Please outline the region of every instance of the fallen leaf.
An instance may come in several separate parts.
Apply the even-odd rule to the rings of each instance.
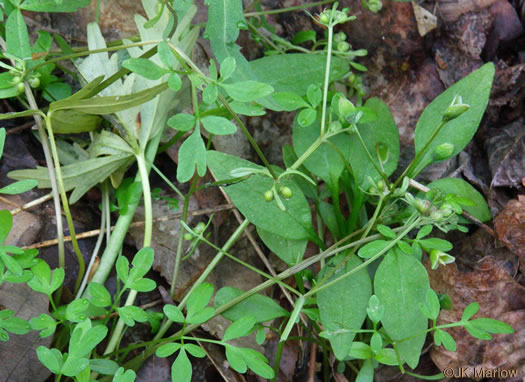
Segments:
[[[37,357],[36,348],[41,345],[49,347],[52,340],[52,336],[42,339],[37,331],[32,331],[25,335],[19,335],[9,334],[10,338],[8,342],[0,342],[0,380],[11,382],[24,382],[45,381],[51,373],[48,369],[41,364]],[[25,284],[17,284],[3,283],[0,287],[0,304],[13,311],[17,317],[27,320],[38,316],[42,313],[48,313],[48,300],[47,296],[41,293],[34,292],[30,287]]]
[[[521,268],[522,274],[525,270],[525,196],[519,195],[517,200],[512,200],[508,202],[503,212],[498,215],[494,220],[495,230],[500,240],[511,250],[518,255],[521,261]]]
[[[494,130],[491,137],[486,140],[485,145],[489,159],[489,166],[492,173],[491,187],[500,187],[504,186],[517,188],[521,187],[522,178],[525,177],[525,157],[523,154],[525,151],[525,131],[523,128],[524,118],[520,119],[500,129]]]
[[[424,36],[433,30],[437,27],[437,17],[426,9],[412,1],[413,9],[417,24],[418,31],[420,36]]]
[[[490,257],[486,257],[476,264],[475,269],[464,273],[459,271],[457,264],[451,264],[432,272],[428,264],[430,282],[432,287],[436,292],[448,294],[453,302],[453,310],[442,310],[438,319],[438,325],[459,321],[466,306],[475,301],[480,304],[480,311],[474,318],[487,317],[504,321],[514,326],[516,333],[507,335],[494,335],[492,341],[484,341],[473,338],[462,328],[453,328],[447,331],[455,338],[457,345],[457,352],[450,352],[441,347],[434,347],[431,352],[432,361],[442,370],[447,367],[454,368],[469,367],[491,369],[497,367],[508,370],[519,369],[521,376],[525,371],[525,343],[520,340],[525,334],[525,326],[523,322],[525,315],[525,288],[518,283]]]

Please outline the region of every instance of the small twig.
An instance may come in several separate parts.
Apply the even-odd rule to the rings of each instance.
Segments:
[[[35,122],[33,121],[29,121],[24,124],[11,129],[7,130],[6,135],[16,134],[19,133],[19,132],[27,129],[30,128],[35,125]]]
[[[189,216],[193,216],[206,215],[225,210],[233,209],[233,204],[224,204],[213,208],[209,208],[190,211],[188,213]],[[53,239],[30,245],[21,248],[25,249],[38,248],[43,248],[51,246],[56,245],[58,241],[57,239]],[[97,229],[85,232],[76,234],[77,239],[83,239],[93,237],[99,235],[101,229]],[[153,222],[162,222],[180,218],[182,215],[181,213],[177,213],[173,215],[168,215],[153,219]],[[144,221],[136,221],[131,224],[130,227],[139,227],[144,225]],[[64,237],[64,242],[67,242],[71,241],[71,236]],[[111,226],[111,230],[113,230],[115,226]]]
[[[144,310],[158,305],[164,302],[160,298],[140,306],[140,308]],[[90,317],[90,319],[95,320],[102,320],[108,318],[108,316],[106,315],[102,315],[100,316],[94,316]],[[119,314],[117,310],[109,315],[109,318],[117,317]]]
[[[53,198],[53,194],[49,192],[49,194],[43,196],[39,198],[27,203],[20,207],[18,205],[17,208],[10,211],[13,216],[23,211],[33,207],[41,204]]]
[[[493,229],[488,226],[467,212],[463,210],[462,215],[469,220],[475,224],[479,227],[484,229],[488,234],[495,238],[497,238],[497,236]],[[418,182],[410,178],[409,182],[410,186],[421,191],[426,193],[427,192],[431,189]]]

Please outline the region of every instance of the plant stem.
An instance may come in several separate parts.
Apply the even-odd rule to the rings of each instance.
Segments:
[[[199,277],[194,283],[183,299],[178,305],[179,309],[182,309],[186,303],[188,298],[191,294],[198,286],[204,282],[211,272],[221,260],[225,254],[233,245],[240,237],[244,231],[248,226],[250,224],[248,220],[244,220],[243,222],[230,237],[227,242],[223,245],[222,249],[216,255]],[[161,326],[159,330],[154,339],[155,340],[162,338],[173,322],[167,319]]]
[[[302,10],[316,6],[320,5],[329,4],[334,2],[334,0],[325,0],[296,6],[289,7],[287,8],[270,10],[266,11],[247,12],[243,15],[246,17],[258,16],[284,13],[298,10]]]
[[[333,26],[330,25],[328,28],[328,47],[326,63],[324,84],[323,93],[322,115],[321,118],[321,137],[323,137],[326,131],[326,117],[327,101],[329,80],[330,74],[330,70],[332,50],[333,30]]]
[[[365,151],[370,161],[376,170],[383,179],[385,181],[385,185],[389,185],[390,183],[387,176],[382,169],[376,163],[369,151],[361,135],[357,126],[356,124],[355,128],[355,132],[361,145]],[[381,158],[378,159],[381,160]]]
[[[79,269],[75,285],[75,293],[79,290],[85,271],[85,264],[83,256],[79,248],[73,221],[68,202],[63,180],[59,158],[51,122],[51,112],[47,116],[45,120],[49,138],[50,146],[52,151],[56,174],[59,192],[61,197],[63,209],[70,232],[71,239],[78,263]]]

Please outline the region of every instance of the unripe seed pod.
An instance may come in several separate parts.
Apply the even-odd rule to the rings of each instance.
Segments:
[[[425,214],[428,210],[430,206],[430,201],[418,198],[417,197],[414,201],[414,206],[421,214]]]
[[[340,32],[336,34],[335,33],[334,40],[337,42],[341,42],[345,41],[347,37],[345,33],[344,32]]]
[[[32,88],[38,88],[40,85],[40,79],[38,78],[31,78],[30,80],[29,78],[29,83]]]
[[[23,93],[25,89],[25,86],[23,82],[21,82],[16,85],[17,90],[19,93]]]
[[[193,235],[190,233],[185,233],[183,237],[185,241],[186,240],[188,241],[193,239]]]
[[[286,186],[284,186],[280,188],[280,193],[283,197],[287,199],[291,198],[293,194],[292,190],[288,187]]]
[[[270,190],[268,190],[264,193],[264,197],[267,202],[271,202],[273,200],[274,196],[272,191]]]
[[[455,147],[454,144],[450,143],[444,143],[439,145],[434,149],[433,154],[433,159],[437,161],[440,160],[444,160],[449,158],[454,152]]]
[[[14,85],[16,85],[20,83],[21,81],[22,83],[22,77],[18,76],[14,76],[11,82]]]
[[[379,180],[377,183],[377,188],[379,191],[383,191],[385,188],[385,182],[383,180]]]

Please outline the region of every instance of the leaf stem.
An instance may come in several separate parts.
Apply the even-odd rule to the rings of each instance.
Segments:
[[[326,131],[326,117],[327,101],[329,80],[330,74],[330,70],[332,50],[333,31],[333,27],[331,24],[328,28],[328,46],[326,63],[324,84],[323,93],[322,115],[321,118],[321,137],[323,137]]]

